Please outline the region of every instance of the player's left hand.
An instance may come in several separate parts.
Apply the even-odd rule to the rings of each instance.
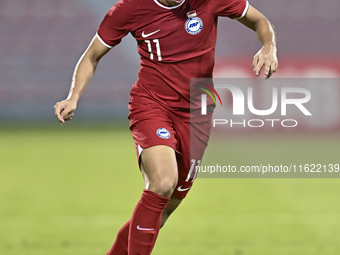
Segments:
[[[253,69],[256,75],[259,76],[261,72],[261,70],[264,66],[264,74],[266,79],[268,79],[272,74],[276,72],[278,65],[277,55],[277,51],[276,46],[275,46],[271,44],[270,45],[266,45],[262,47],[254,57],[253,62]]]

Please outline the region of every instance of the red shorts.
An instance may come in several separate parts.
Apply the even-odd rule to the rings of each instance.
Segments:
[[[138,158],[138,162],[140,162],[139,157],[142,150],[143,149],[158,145],[166,145],[171,147],[176,151],[176,155],[178,168],[178,183],[172,195],[177,198],[182,199],[187,195],[197,175],[197,168],[200,164],[209,139],[211,127],[211,121],[196,123],[183,122],[178,116],[168,109],[150,100],[148,103],[130,103],[129,107],[130,111],[129,117],[130,123],[130,129],[134,140]]]

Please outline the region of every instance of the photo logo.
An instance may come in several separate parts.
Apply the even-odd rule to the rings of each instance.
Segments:
[[[231,92],[233,100],[233,115],[245,115],[245,102],[247,102],[248,109],[252,114],[260,116],[269,115],[273,113],[277,110],[278,104],[278,99],[280,94],[281,104],[281,115],[287,115],[287,105],[294,105],[305,115],[312,115],[303,104],[309,102],[311,98],[311,94],[310,91],[304,88],[292,87],[282,87],[279,94],[278,88],[274,87],[272,89],[272,104],[270,109],[264,110],[259,110],[254,107],[253,100],[253,88],[248,86],[247,91],[247,99],[242,90],[238,87],[234,85],[226,84],[222,87],[227,89]],[[304,97],[298,98],[289,98],[288,94],[292,93],[298,94]]]
[[[265,126],[275,127],[277,122],[284,128],[292,128],[298,126],[298,121],[292,118],[286,119],[277,118],[279,116],[287,116],[287,108],[289,107],[295,114],[299,113],[305,116],[312,116],[311,112],[307,109],[306,105],[311,99],[311,93],[307,88],[293,87],[283,87],[279,88],[275,87],[267,88],[272,91],[266,96],[266,100],[271,103],[271,107],[264,109],[259,109],[254,107],[254,95],[252,87],[246,87],[246,94],[237,86],[229,84],[223,84],[219,89],[225,89],[232,94],[232,111],[233,119],[220,118],[212,119],[213,127],[219,126],[242,127],[259,128]],[[253,116],[259,116],[254,119],[247,119],[247,117]],[[269,118],[273,113],[276,118]]]
[[[191,94],[196,97],[192,99],[195,105],[201,109],[200,114],[202,117],[213,111],[212,127],[247,128],[274,128],[278,127],[285,128],[293,128],[298,126],[300,120],[305,125],[311,120],[312,112],[315,108],[313,105],[311,90],[306,86],[299,86],[299,82],[291,83],[284,83],[273,80],[268,85],[268,82],[264,84],[259,81],[255,81],[249,79],[242,83],[235,79],[227,80],[221,82],[220,79],[211,80],[203,79],[199,80],[193,80],[193,88],[195,88],[195,93]],[[221,99],[223,97],[223,105]]]
[[[196,86],[197,88],[203,90],[204,92],[208,93],[206,94],[202,94],[201,97],[201,114],[206,116],[207,112],[207,94],[213,99],[215,106],[217,105],[215,97],[211,94],[214,93],[217,97],[222,107],[222,102],[220,97],[216,90],[211,86],[203,83],[202,82],[198,82]],[[212,91],[212,92],[213,93],[209,92]]]

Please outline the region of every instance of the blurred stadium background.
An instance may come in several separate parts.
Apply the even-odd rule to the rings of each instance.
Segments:
[[[104,254],[111,244],[119,228],[129,217],[143,187],[143,183],[138,173],[133,142],[128,132],[127,109],[130,88],[137,78],[139,60],[134,39],[129,35],[101,61],[94,78],[84,93],[73,121],[61,127],[54,118],[53,104],[67,96],[74,67],[93,36],[102,18],[115,1],[101,0],[0,0],[0,176],[0,254]],[[339,254],[340,222],[339,179],[199,179],[188,199],[171,218],[169,223],[161,232],[154,254],[236,254]],[[336,0],[319,1],[315,0],[250,0],[251,4],[265,14],[277,28],[280,65],[275,77],[307,77],[340,78],[340,28],[340,2]],[[248,133],[234,134],[229,137],[227,154],[232,164],[259,162],[259,158],[269,156],[278,164],[297,159],[323,161],[334,160],[328,163],[339,163],[339,122],[330,134],[328,127],[310,133],[288,134],[274,133],[257,136]],[[220,18],[215,73],[217,77],[252,77],[252,58],[260,46],[254,33],[236,22]],[[339,108],[334,112],[339,116]]]
[[[1,122],[10,121],[37,121],[42,122],[55,121],[51,114],[53,103],[66,97],[75,64],[94,35],[101,20],[114,1],[68,0],[50,0],[46,1],[28,0],[1,0],[0,4],[1,32],[0,44],[2,49],[0,53],[0,105],[2,110],[0,114]],[[313,0],[278,0],[274,1],[252,0],[251,4],[263,12],[275,25],[278,37],[280,68],[275,77],[340,77],[339,47],[340,43],[339,19],[340,5],[338,0],[317,1]],[[75,119],[85,119],[90,122],[93,118],[113,121],[117,118],[125,118],[127,114],[127,104],[130,88],[137,78],[139,60],[134,39],[129,35],[102,60],[93,81],[84,94]],[[254,33],[236,22],[220,17],[219,24],[219,33],[216,51],[216,76],[221,77],[253,77],[251,65],[252,57],[260,47]]]

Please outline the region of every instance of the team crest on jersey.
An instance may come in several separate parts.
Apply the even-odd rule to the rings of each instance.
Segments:
[[[203,22],[199,17],[196,16],[188,18],[186,22],[185,23],[185,28],[188,33],[192,35],[195,35],[201,32],[203,28]]]
[[[165,128],[159,128],[156,132],[158,137],[165,139],[169,139],[170,137],[170,132]]]

